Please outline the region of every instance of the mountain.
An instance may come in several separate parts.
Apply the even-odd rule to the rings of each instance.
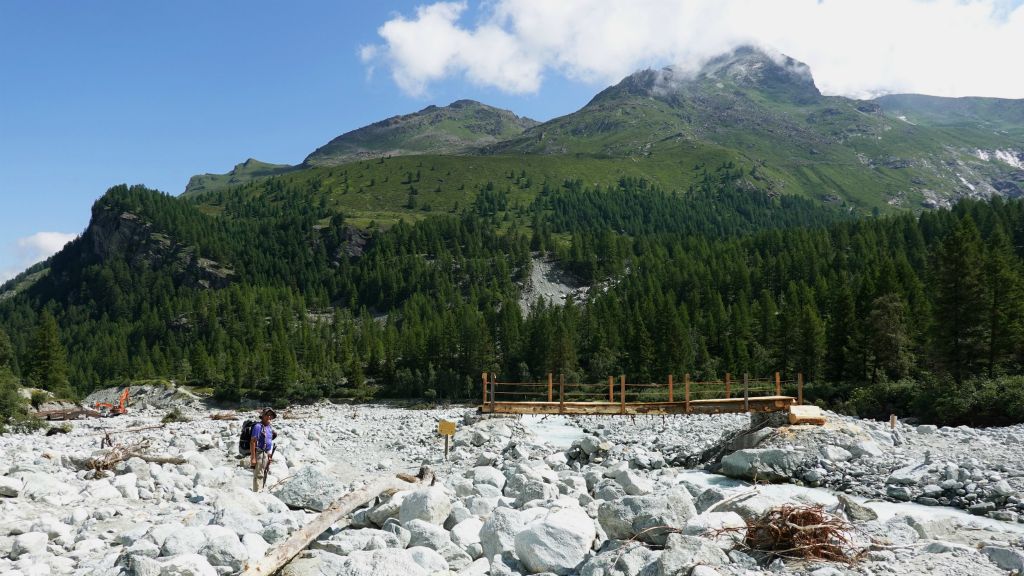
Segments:
[[[338,136],[309,155],[303,163],[309,166],[331,166],[371,158],[420,154],[466,154],[487,145],[513,137],[539,123],[528,118],[520,117],[509,111],[496,108],[471,100],[458,100],[445,107],[429,106],[413,114],[395,116]]]
[[[696,167],[729,162],[757,166],[757,187],[775,193],[786,193],[867,209],[914,209],[947,206],[960,197],[1024,196],[1024,101],[983,98],[945,98],[916,95],[890,95],[867,101],[820,94],[809,66],[790,57],[745,45],[712,59],[695,71],[669,67],[658,70],[641,70],[599,93],[579,111],[541,123],[467,99],[442,107],[431,106],[413,114],[398,116],[343,134],[310,154],[296,170],[313,175],[318,168],[349,166],[367,158],[420,156],[414,166],[363,168],[362,190],[374,186],[384,191],[371,205],[359,204],[358,211],[380,211],[403,201],[409,178],[429,155],[432,164],[445,164],[446,178],[431,179],[431,185],[444,189],[454,181],[463,186],[477,187],[519,168],[539,170],[543,178],[553,181],[583,177],[588,184],[609,184],[624,176],[642,177],[667,189],[687,190],[697,181]],[[195,177],[185,192],[192,194],[220,189],[293,169],[285,166],[259,171],[236,168],[231,174]],[[444,204],[455,205],[454,196]]]
[[[984,197],[994,193],[1014,197],[1024,194],[1024,176],[1020,172],[1024,149],[1024,102],[992,99],[956,99],[909,95],[886,96],[872,101],[821,95],[806,64],[746,46],[708,61],[698,72],[670,68],[639,71],[600,93],[579,111],[530,128],[523,135],[487,148],[489,154],[569,154],[642,159],[693,154],[695,150],[711,150],[760,165],[781,191],[821,198],[840,198],[866,205],[886,205],[908,208],[944,205],[959,197]]]
[[[295,167],[285,164],[270,164],[250,158],[245,161],[236,165],[231,171],[225,174],[214,174],[208,173],[191,177],[185,189],[184,194],[196,194],[221,189],[248,182],[252,180],[285,173]]]

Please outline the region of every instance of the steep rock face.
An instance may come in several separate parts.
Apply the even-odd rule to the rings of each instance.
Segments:
[[[191,286],[206,288],[220,288],[228,286],[235,272],[223,264],[196,255],[193,247],[182,245],[169,236],[155,229],[153,225],[135,213],[124,211],[110,205],[98,204],[93,211],[93,217],[83,237],[87,249],[100,260],[123,259],[132,267],[148,266],[155,269],[169,266],[177,280]]]

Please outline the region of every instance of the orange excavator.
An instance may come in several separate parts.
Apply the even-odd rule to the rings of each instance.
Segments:
[[[103,415],[110,417],[126,414],[127,412],[127,405],[131,388],[126,387],[119,397],[119,400],[117,405],[97,401],[93,407]]]

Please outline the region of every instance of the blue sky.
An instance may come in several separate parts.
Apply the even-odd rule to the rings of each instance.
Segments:
[[[0,0],[0,281],[49,254],[88,224],[90,206],[111,184],[141,183],[178,195],[191,174],[226,171],[247,157],[292,164],[335,136],[379,119],[469,97],[544,121],[579,108],[598,90],[640,67],[672,64],[687,67],[740,43],[755,42],[808,62],[824,92],[856,96],[888,91],[910,91],[953,96],[966,94],[1024,98],[1024,79],[1013,62],[1024,52],[1023,0],[563,0],[500,0],[452,2],[219,1],[189,0],[175,2]]]
[[[178,195],[192,174],[225,171],[249,157],[271,162],[296,163],[321,144],[346,131],[392,115],[469,96],[545,119],[585,104],[593,89],[576,83],[552,82],[542,95],[509,95],[496,88],[476,86],[455,77],[414,98],[398,90],[386,71],[377,69],[371,77],[360,57],[360,47],[380,40],[375,29],[397,13],[413,11],[414,3],[283,2],[139,1],[64,2],[0,0],[0,271],[0,281],[33,263],[59,239],[33,236],[40,232],[80,233],[87,226],[91,204],[112,184],[141,183]]]

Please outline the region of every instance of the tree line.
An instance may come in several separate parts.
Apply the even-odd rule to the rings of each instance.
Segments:
[[[0,303],[0,324],[11,338],[6,368],[15,379],[70,396],[133,379],[163,378],[210,388],[224,400],[255,394],[273,400],[372,395],[451,400],[476,399],[482,369],[518,380],[539,380],[549,371],[582,381],[624,373],[633,381],[662,381],[670,373],[713,379],[725,373],[805,373],[809,398],[864,415],[917,414],[936,421],[986,423],[1024,421],[1024,387],[1018,377],[1024,358],[1024,295],[1021,284],[1024,206],[1020,200],[962,201],[952,209],[861,220],[801,198],[771,196],[750,188],[742,170],[728,164],[707,172],[699,185],[681,195],[663,191],[640,179],[624,179],[611,188],[589,189],[576,180],[544,188],[528,210],[528,225],[495,226],[510,208],[501,195],[490,190],[461,213],[371,229],[369,242],[353,252],[353,228],[330,205],[330,196],[276,179],[212,198],[176,198],[140,187],[115,187],[96,203],[93,213],[135,214],[150,226],[139,234],[160,235],[234,271],[227,288],[198,286],[177,261],[146,255],[130,259],[97,254],[94,227],[50,261],[49,273],[29,289]],[[595,287],[587,298],[555,306],[539,301],[524,313],[519,304],[521,285],[538,250]]]

